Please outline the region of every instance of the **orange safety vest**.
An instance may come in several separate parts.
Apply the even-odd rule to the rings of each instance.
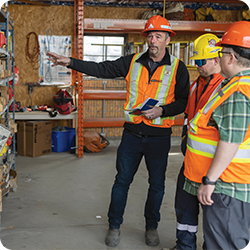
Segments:
[[[187,118],[188,124],[191,119],[192,119],[199,109],[201,109],[213,95],[217,93],[221,87],[221,83],[224,79],[224,77],[219,73],[215,74],[213,74],[213,76],[208,85],[204,93],[202,93],[205,85],[206,85],[204,78],[200,77],[198,78],[191,84],[190,89],[189,95],[188,102],[185,112],[188,116]]]
[[[193,182],[201,183],[202,177],[206,175],[211,164],[220,138],[218,129],[212,126],[207,125],[214,110],[224,102],[233,92],[239,91],[249,98],[250,98],[250,76],[242,76],[240,77],[235,77],[215,95],[211,98],[203,108],[198,111],[198,112],[190,122],[190,126],[188,134],[187,147],[186,153],[184,161],[185,166],[184,175]],[[228,182],[250,184],[250,123],[244,139],[240,145],[236,155],[220,177],[224,182]]]
[[[124,113],[126,122],[138,124],[144,122],[146,125],[158,127],[163,127],[167,128],[172,126],[174,123],[174,116],[170,117],[159,117],[155,119],[147,119],[142,114],[141,116],[130,114],[129,113],[131,110],[141,105],[147,98],[151,98],[155,99],[159,101],[157,106],[166,105],[175,101],[175,94],[176,74],[179,63],[179,59],[171,55],[170,56],[171,65],[163,65],[158,67],[155,71],[153,75],[149,81],[149,73],[146,67],[145,67],[140,63],[136,62],[137,58],[142,54],[135,54],[132,60],[129,71],[125,79],[127,83],[127,92],[126,101],[124,105]]]

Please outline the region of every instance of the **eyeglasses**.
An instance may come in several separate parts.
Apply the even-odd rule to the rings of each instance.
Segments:
[[[222,58],[223,54],[233,54],[236,59],[238,60],[237,56],[233,53],[231,52],[222,51],[218,51],[219,58]]]
[[[219,51],[218,52],[219,58],[222,58],[223,54],[231,54],[231,52]]]
[[[198,59],[200,60],[195,60],[195,64],[199,67],[203,66],[207,63],[207,59]]]

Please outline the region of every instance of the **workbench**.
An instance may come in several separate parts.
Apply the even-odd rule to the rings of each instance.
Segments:
[[[78,124],[78,120],[77,122],[78,116],[78,112],[76,111],[66,115],[63,115],[59,113],[54,117],[51,117],[48,112],[42,111],[32,111],[30,112],[15,112],[15,120],[52,120],[73,120],[73,126],[76,130],[77,132]],[[75,141],[76,149],[76,154],[78,154],[78,148],[77,150],[78,141],[78,137],[76,132],[76,143]],[[14,113],[10,112],[10,118],[13,118],[13,114]]]
[[[72,114],[63,115],[59,113],[54,117],[50,117],[49,113],[44,111],[33,111],[29,112],[15,112],[15,120],[63,120],[67,119],[70,120],[74,120],[73,123],[75,127],[75,121],[77,118],[78,111],[77,113],[77,111],[70,113]],[[13,114],[11,111],[10,116],[12,118],[13,118]]]

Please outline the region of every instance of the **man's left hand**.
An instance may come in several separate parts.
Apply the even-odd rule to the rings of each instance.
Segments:
[[[204,205],[212,205],[213,203],[213,199],[212,201],[211,196],[214,190],[215,186],[213,185],[207,185],[201,184],[198,190],[198,192],[197,196],[200,202]]]
[[[160,107],[154,107],[151,109],[146,111],[142,111],[143,115],[148,119],[154,119],[160,117],[162,115],[163,109]]]

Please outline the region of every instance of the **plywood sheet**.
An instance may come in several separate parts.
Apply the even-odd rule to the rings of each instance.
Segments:
[[[15,42],[15,61],[16,65],[19,69],[19,84],[16,88],[16,101],[20,101],[23,106],[28,105],[29,101],[28,88],[26,83],[31,82],[39,82],[38,65],[37,63],[33,65],[26,60],[26,54],[27,36],[30,32],[34,32],[38,35],[46,35],[46,32],[49,28],[52,29],[53,35],[69,35],[74,36],[74,8],[71,6],[50,6],[50,7],[26,5],[9,5],[8,10],[10,13],[10,17],[14,20]],[[56,92],[58,88],[40,88],[34,87],[34,91],[32,93],[32,105],[53,104],[53,96]],[[35,36],[30,36],[30,54],[35,44]]]

